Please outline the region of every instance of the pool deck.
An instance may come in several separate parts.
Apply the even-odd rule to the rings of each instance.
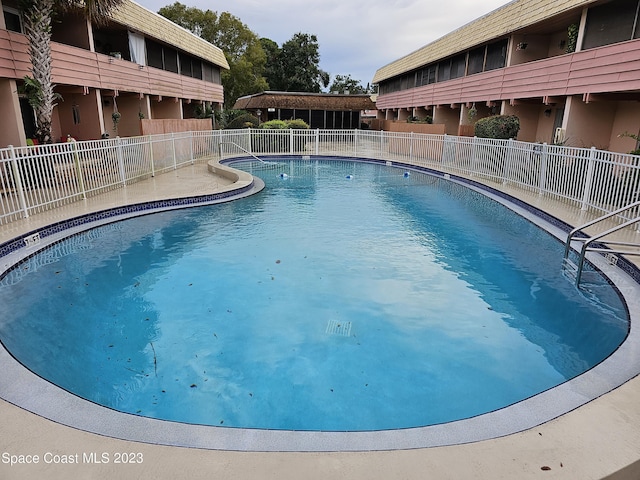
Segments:
[[[86,432],[59,424],[29,412],[8,402],[0,400],[0,479],[133,478],[248,479],[398,479],[587,479],[636,480],[640,478],[640,378],[636,377],[618,388],[558,418],[532,429],[500,438],[453,446],[370,452],[241,452],[164,446],[121,440]],[[207,193],[233,188],[230,180],[210,174],[204,164],[197,164],[95,197],[0,226],[0,243],[62,219],[128,204]],[[578,225],[588,220],[580,210],[516,190],[504,191],[573,225]],[[11,466],[6,462],[10,455],[39,456],[39,463]],[[142,463],[114,463],[121,453],[134,453],[132,459]],[[77,463],[46,463],[57,460],[77,460]]]

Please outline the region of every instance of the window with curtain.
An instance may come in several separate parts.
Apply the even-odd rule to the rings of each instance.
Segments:
[[[145,39],[142,35],[129,31],[128,34],[129,44],[129,48],[131,59],[131,61],[140,65],[146,65],[146,56]]]

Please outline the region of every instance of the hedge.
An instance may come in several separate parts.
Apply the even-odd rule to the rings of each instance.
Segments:
[[[498,115],[480,119],[476,123],[474,129],[475,136],[482,138],[505,139],[516,139],[520,126],[519,118],[514,115]]]

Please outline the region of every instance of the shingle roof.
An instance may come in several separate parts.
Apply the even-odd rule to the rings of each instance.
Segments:
[[[369,94],[355,94],[351,95],[345,94],[315,93],[287,92],[275,92],[267,91],[256,94],[242,97],[237,100],[234,106],[235,109],[259,109],[274,108],[297,109],[323,110],[346,111],[355,111],[375,109],[375,105]]]
[[[597,0],[515,0],[475,20],[411,53],[378,69],[373,78],[373,83],[377,83],[455,54],[483,44],[544,20],[551,17],[579,7],[587,5]]]

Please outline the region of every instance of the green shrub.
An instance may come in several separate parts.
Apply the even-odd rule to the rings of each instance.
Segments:
[[[520,127],[519,118],[514,115],[500,115],[483,118],[476,122],[474,131],[475,136],[483,138],[504,139],[516,138]]]
[[[300,119],[293,119],[286,121],[288,128],[293,129],[309,129],[309,126],[304,120]]]
[[[227,123],[226,128],[229,129],[254,128],[258,127],[259,122],[258,118],[253,115],[249,113],[245,113],[237,116]]]
[[[259,128],[270,129],[309,129],[309,125],[301,119],[279,120],[275,119],[262,123]]]
[[[263,129],[287,129],[289,128],[287,122],[280,120],[274,119],[276,120],[272,120],[262,123],[259,127]]]
[[[422,119],[416,116],[409,116],[407,119],[407,123],[428,124],[433,124],[433,117],[428,115]]]

